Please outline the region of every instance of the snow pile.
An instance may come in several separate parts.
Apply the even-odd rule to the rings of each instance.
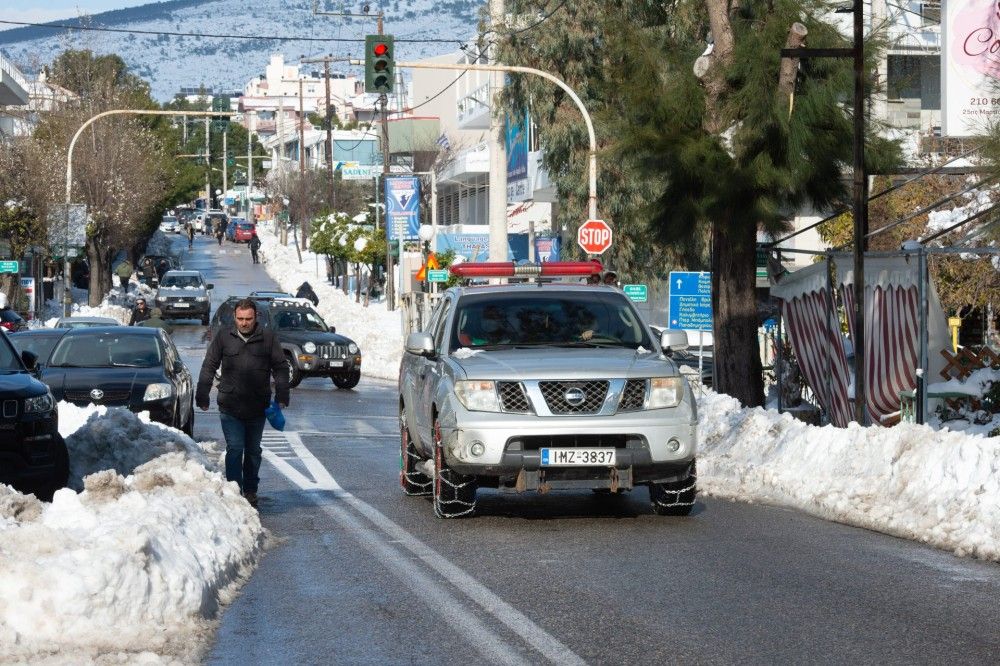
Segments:
[[[309,281],[319,299],[319,305],[314,307],[328,324],[336,327],[337,332],[351,338],[359,345],[362,355],[362,371],[364,375],[387,379],[397,379],[403,348],[403,340],[400,311],[389,312],[384,303],[371,303],[367,308],[355,302],[353,293],[348,295],[325,281],[325,268],[320,268],[323,276],[317,280],[315,270],[317,258],[311,251],[302,251],[302,261],[300,265],[294,246],[282,246],[274,235],[259,229],[258,235],[262,242],[262,250],[266,259],[265,268],[284,290],[294,294],[303,282]],[[325,258],[319,257],[320,267],[325,266]]]
[[[257,513],[241,498],[237,487],[203,465],[204,457],[195,444],[178,433],[134,418],[124,408],[80,409],[60,405],[62,431],[67,433],[73,457],[89,446],[108,446],[108,451],[90,456],[91,470],[110,462],[128,476],[110,469],[85,476],[81,494],[63,488],[48,505],[0,484],[0,661],[78,663],[99,659],[119,662],[196,661],[221,605],[230,600],[241,580],[252,570],[262,549],[263,532]],[[132,448],[126,452],[110,453],[114,445]],[[139,451],[144,441],[154,450],[143,454]],[[102,444],[104,438],[112,438],[117,444]],[[143,463],[128,470],[129,463]]]
[[[932,211],[928,215],[927,234],[935,233],[951,227],[960,222],[969,218],[993,205],[992,192],[988,190],[975,190],[969,194],[970,200],[966,205],[947,210]]]
[[[159,255],[166,256],[173,255],[173,240],[157,228],[147,243],[144,255]]]
[[[699,400],[699,487],[708,494],[731,499],[788,506],[825,518],[927,543],[959,554],[1000,561],[1000,440],[906,424],[890,428],[850,426],[846,429],[810,426],[787,415],[758,408],[744,409],[731,397],[708,391]]]
[[[181,432],[150,420],[148,411],[137,415],[126,409],[101,406],[79,407],[67,402],[59,402],[59,429],[66,442],[70,459],[70,487],[80,491],[84,488],[84,476],[102,470],[113,470],[120,474],[127,474],[141,465],[167,453],[178,452],[206,467],[210,466],[202,449],[192,440]]]

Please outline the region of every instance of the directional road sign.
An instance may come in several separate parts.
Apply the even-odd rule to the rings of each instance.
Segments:
[[[597,219],[587,221],[579,227],[577,239],[579,245],[587,254],[602,254],[611,247],[613,235],[611,227],[603,220]]]
[[[627,284],[623,286],[623,291],[628,298],[635,302],[647,302],[648,298],[648,289],[646,284]]]
[[[711,272],[670,272],[669,317],[669,328],[674,329],[712,331],[711,278]]]
[[[435,269],[427,271],[427,277],[429,282],[447,282],[449,278],[449,269]]]
[[[16,260],[8,261],[0,261],[0,273],[11,273],[15,274],[19,272],[19,262]]]

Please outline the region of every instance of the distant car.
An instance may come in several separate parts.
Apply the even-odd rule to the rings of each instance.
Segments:
[[[160,230],[164,233],[178,233],[180,224],[177,218],[173,216],[164,216],[161,221],[160,226]]]
[[[243,242],[249,243],[255,232],[255,225],[248,222],[239,222],[234,231],[234,236],[233,240],[238,243]]]
[[[290,299],[295,297],[291,294],[283,291],[252,291],[249,295],[250,298]]]
[[[208,325],[210,316],[210,297],[208,292],[214,288],[213,284],[205,282],[200,272],[196,271],[169,271],[164,276],[159,285],[155,299],[155,305],[162,311],[164,319],[200,319],[203,325]]]
[[[0,483],[11,485],[20,491],[36,493],[43,500],[50,500],[54,492],[66,484],[69,472],[69,460],[65,443],[59,434],[57,402],[47,386],[31,375],[38,357],[30,351],[17,352],[6,333],[0,333],[0,432]]]
[[[49,362],[40,372],[40,378],[50,389],[56,401],[63,400],[81,406],[89,405],[124,406],[136,413],[148,411],[152,420],[192,433],[194,417],[192,377],[167,333],[161,329],[141,327],[107,327],[68,330],[50,354]]]
[[[10,332],[20,331],[28,329],[28,324],[19,314],[12,309],[8,308],[0,309],[0,327]]]
[[[277,299],[255,296],[251,298],[257,306],[257,320],[262,326],[274,328],[289,363],[289,374],[290,387],[296,387],[305,377],[328,376],[339,389],[351,389],[359,383],[361,374],[361,351],[353,340],[337,333],[334,327],[328,326],[308,301],[301,299]],[[218,334],[221,329],[234,326],[234,308],[240,297],[231,297],[216,310],[209,332],[210,337]]]
[[[65,333],[67,329],[58,329],[43,328],[23,331],[10,334],[9,338],[19,353],[26,351],[33,353],[37,357],[36,361],[38,365],[46,364],[55,345]]]
[[[113,318],[94,316],[72,316],[68,317],[60,317],[52,328],[59,329],[89,328],[94,327],[119,326],[123,323]]]
[[[236,242],[235,236],[237,228],[241,223],[246,223],[246,219],[235,217],[229,219],[226,229],[225,238],[230,241]]]

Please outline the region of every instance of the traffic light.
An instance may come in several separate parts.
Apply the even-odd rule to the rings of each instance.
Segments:
[[[392,93],[394,78],[394,39],[392,35],[366,35],[365,62],[365,92],[372,93]]]
[[[230,97],[226,96],[215,96],[212,101],[212,111],[227,112],[231,111]],[[217,131],[225,131],[228,127],[230,120],[229,116],[212,116],[212,124]]]

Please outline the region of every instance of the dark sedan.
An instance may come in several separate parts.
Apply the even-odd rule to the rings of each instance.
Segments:
[[[191,436],[194,418],[192,376],[166,332],[156,328],[132,327],[75,328],[66,332],[53,350],[46,366],[41,370],[40,377],[51,389],[56,400],[64,400],[82,406],[90,404],[127,407],[134,412],[149,411],[152,420],[177,428]]]
[[[40,367],[46,364],[57,342],[66,334],[66,329],[52,329],[46,328],[29,330],[10,334],[9,338],[19,353],[26,351],[33,353],[37,358],[37,363]]]

